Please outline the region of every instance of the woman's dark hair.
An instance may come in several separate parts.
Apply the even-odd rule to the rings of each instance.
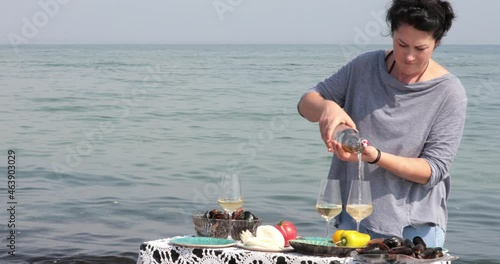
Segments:
[[[451,27],[452,21],[455,17],[451,4],[447,1],[441,0],[393,0],[392,6],[388,9],[386,19],[391,28],[391,35],[398,29],[400,25],[405,24],[411,25],[418,30],[431,33],[438,44],[442,38]]]

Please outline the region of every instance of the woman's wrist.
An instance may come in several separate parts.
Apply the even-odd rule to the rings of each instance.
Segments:
[[[381,151],[377,148],[375,148],[377,152],[377,154],[376,158],[372,161],[370,161],[372,162],[368,161],[369,164],[375,164],[380,160],[381,156]]]

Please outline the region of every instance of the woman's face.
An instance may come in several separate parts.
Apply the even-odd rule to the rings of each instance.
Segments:
[[[400,75],[407,76],[413,76],[422,73],[426,68],[436,46],[436,42],[431,33],[415,29],[413,26],[406,24],[402,24],[393,34],[393,41],[394,57],[396,61],[396,66]]]

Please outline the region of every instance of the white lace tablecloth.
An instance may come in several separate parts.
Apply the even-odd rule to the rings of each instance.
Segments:
[[[262,264],[269,264],[274,263],[281,264],[309,264],[314,263],[323,264],[354,264],[359,263],[351,258],[325,257],[313,256],[305,255],[293,252],[278,253],[268,252],[252,251],[236,247],[236,246],[224,248],[198,248],[177,246],[169,243],[172,238],[167,238],[146,242],[141,245],[137,264],[190,264],[194,263],[209,264],[223,263],[238,264],[253,264],[257,263]],[[440,262],[444,264],[449,262]]]
[[[279,253],[252,251],[236,247],[236,246],[224,248],[197,248],[177,246],[169,243],[172,238],[167,238],[143,243],[140,248],[140,253],[138,259],[137,264],[183,264],[200,263],[204,264],[227,263],[240,264],[238,263],[249,264],[259,263],[263,264],[280,263],[286,264],[291,263],[295,264],[306,263],[342,264],[351,262],[351,258],[323,257],[309,256],[292,252]]]

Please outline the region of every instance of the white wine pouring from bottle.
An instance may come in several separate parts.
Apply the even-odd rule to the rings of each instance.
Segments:
[[[368,140],[363,137],[358,131],[350,127],[343,123],[340,123],[335,129],[333,133],[335,140],[341,144],[344,151],[352,153],[356,152],[358,156],[359,163],[358,167],[359,171],[359,180],[364,180],[364,175],[362,157],[362,153],[369,144]]]

